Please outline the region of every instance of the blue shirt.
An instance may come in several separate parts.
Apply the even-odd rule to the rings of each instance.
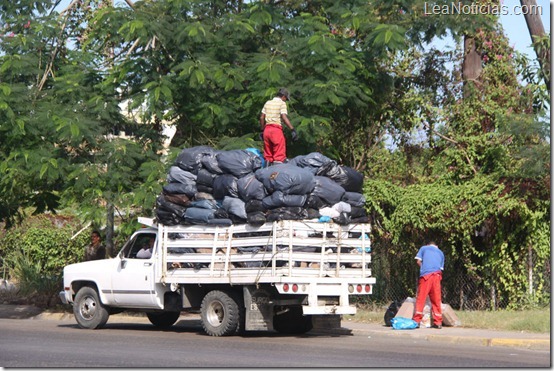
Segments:
[[[444,255],[442,251],[437,247],[432,245],[425,245],[420,248],[415,258],[422,261],[422,264],[420,268],[420,277],[434,272],[441,271],[444,269]]]

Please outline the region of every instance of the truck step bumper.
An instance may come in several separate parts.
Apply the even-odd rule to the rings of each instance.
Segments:
[[[338,314],[336,315],[348,314],[352,315],[356,314],[356,306],[302,306],[304,316],[305,315],[321,315]]]

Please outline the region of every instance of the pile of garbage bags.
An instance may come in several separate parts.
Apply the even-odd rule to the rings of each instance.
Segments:
[[[271,221],[288,220],[317,219],[321,221],[332,221],[341,224],[368,222],[368,218],[364,207],[365,199],[362,193],[363,175],[352,168],[340,165],[335,161],[317,152],[295,157],[286,163],[264,167],[264,161],[260,150],[252,149],[220,151],[208,146],[198,146],[183,149],[167,173],[167,181],[156,201],[156,217],[159,222],[166,225],[195,224],[227,225],[245,223],[260,225]]]

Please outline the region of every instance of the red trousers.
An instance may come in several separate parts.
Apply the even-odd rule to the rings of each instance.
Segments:
[[[286,158],[286,142],[282,126],[279,125],[269,124],[265,126],[263,135],[264,141],[264,157],[266,161],[270,163],[276,161],[280,162],[284,162]]]
[[[423,311],[427,296],[429,296],[431,303],[431,311],[434,325],[442,325],[442,312],[441,289],[442,272],[434,272],[419,278],[418,289],[415,306],[415,312],[413,318],[414,322],[420,323],[423,316]]]

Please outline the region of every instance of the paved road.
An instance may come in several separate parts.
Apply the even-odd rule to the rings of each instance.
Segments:
[[[113,316],[103,330],[84,330],[77,327],[73,319],[50,320],[36,319],[0,319],[0,367],[184,367],[188,368],[211,367],[446,367],[550,367],[550,351],[491,347],[433,342],[405,336],[376,336],[313,334],[298,336],[284,336],[274,333],[254,333],[244,336],[217,338],[204,335],[197,319],[188,319],[184,317],[171,329],[162,331],[151,326],[145,318],[120,318]]]

